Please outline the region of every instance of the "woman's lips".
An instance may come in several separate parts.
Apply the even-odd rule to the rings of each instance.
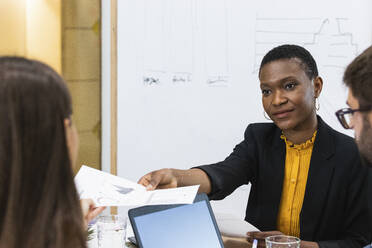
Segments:
[[[275,113],[273,113],[274,116],[279,119],[287,118],[291,113],[292,112],[294,111],[292,110],[286,110],[284,111],[279,111]]]

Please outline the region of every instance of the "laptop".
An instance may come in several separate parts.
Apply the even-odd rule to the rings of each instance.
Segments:
[[[137,246],[140,248],[188,248],[192,247],[213,248],[223,248],[223,242],[208,198],[206,194],[198,194],[195,199],[193,204],[179,205],[158,205],[146,206],[132,209],[127,212],[135,235]]]

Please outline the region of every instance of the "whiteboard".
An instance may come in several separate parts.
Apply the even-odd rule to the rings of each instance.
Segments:
[[[118,145],[118,175],[136,181],[143,175],[150,171],[162,168],[173,168],[186,169],[194,166],[217,162],[224,159],[243,138],[244,131],[249,123],[268,121],[264,118],[257,72],[263,55],[272,48],[285,43],[302,45],[311,52],[318,64],[319,73],[324,79],[323,91],[320,97],[320,114],[326,122],[334,128],[345,133],[333,113],[341,107],[345,107],[346,89],[342,85],[342,77],[345,67],[358,54],[372,43],[372,0],[343,1],[294,1],[286,0],[282,1],[266,0],[257,1],[229,0],[118,0],[118,6]],[[233,213],[243,218],[250,186],[244,186],[236,191],[226,200],[213,205],[217,211]]]

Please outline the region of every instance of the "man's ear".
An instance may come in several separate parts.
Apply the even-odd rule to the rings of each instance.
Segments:
[[[317,76],[318,77],[315,77],[313,81],[314,87],[314,97],[317,98],[319,97],[322,90],[323,85],[323,81],[321,77]]]

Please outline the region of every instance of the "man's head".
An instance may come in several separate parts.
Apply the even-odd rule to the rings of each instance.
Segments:
[[[345,71],[343,80],[349,90],[347,103],[352,111],[359,109],[363,111],[353,111],[350,122],[350,128],[354,129],[356,141],[361,154],[372,164],[372,110],[370,110],[372,106],[372,45],[352,61]]]

